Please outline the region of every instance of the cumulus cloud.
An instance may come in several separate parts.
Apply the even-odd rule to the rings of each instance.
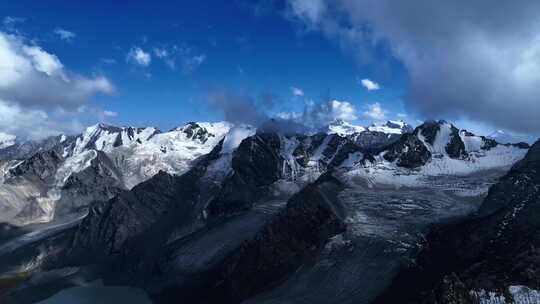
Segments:
[[[88,77],[73,73],[65,69],[58,57],[47,52],[38,46],[25,44],[21,37],[0,32],[0,65],[2,69],[0,76],[0,99],[14,101],[22,105],[49,107],[58,106],[68,108],[76,107],[87,102],[90,97],[98,93],[104,93],[109,94],[114,92],[114,88],[108,79],[103,76]]]
[[[308,28],[320,30],[330,38],[351,46],[358,53],[369,53],[379,44],[389,45],[394,56],[401,61],[409,74],[410,86],[406,102],[409,109],[427,118],[467,118],[522,132],[540,132],[540,103],[537,98],[540,94],[540,24],[538,17],[540,2],[535,0],[499,1],[495,3],[487,0],[471,1],[419,0],[405,1],[377,0],[288,0],[289,10],[294,17],[305,24]]]
[[[301,97],[304,96],[304,91],[302,89],[295,87],[291,87],[291,92],[293,96]]]
[[[139,47],[135,47],[131,48],[127,55],[126,60],[131,63],[141,66],[146,67],[150,65],[151,61],[151,54],[146,52]]]
[[[58,57],[46,51],[39,46],[29,42],[22,36],[0,32],[0,131],[24,137],[36,138],[60,132],[78,132],[81,124],[76,121],[76,117],[65,113],[76,113],[76,109],[88,103],[93,96],[100,93],[109,94],[114,93],[114,87],[106,77],[102,76],[89,77],[74,73],[66,69]]]
[[[0,130],[8,134],[12,134],[25,139],[40,139],[45,137],[62,133],[66,133],[70,134],[80,132],[84,129],[83,125],[76,117],[70,116],[59,116],[51,117],[48,111],[19,106],[18,104],[0,99]]]
[[[380,85],[377,83],[369,79],[363,79],[359,82],[361,82],[361,85],[369,91],[378,90],[380,89]]]
[[[70,42],[76,37],[76,34],[74,32],[61,28],[57,28],[52,32],[55,34],[61,39],[65,41]]]
[[[381,107],[380,103],[377,102],[372,104],[367,105],[367,109],[364,113],[363,111],[363,116],[368,119],[378,121],[384,120],[386,117],[386,111]]]

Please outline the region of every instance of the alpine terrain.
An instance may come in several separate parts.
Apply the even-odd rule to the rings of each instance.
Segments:
[[[534,269],[534,204],[538,199],[538,144],[502,144],[490,138],[475,135],[444,121],[427,121],[414,129],[401,121],[363,127],[337,120],[321,130],[301,132],[276,127],[277,121],[258,128],[242,124],[193,122],[166,132],[155,129],[94,125],[78,136],[56,136],[40,142],[12,142],[1,149],[2,161],[0,253],[0,296],[5,303],[60,303],[74,297],[89,297],[94,301],[107,303],[107,295],[128,299],[134,293],[139,303],[396,303],[409,298],[411,303],[520,303],[519,298],[537,299],[538,277]]]

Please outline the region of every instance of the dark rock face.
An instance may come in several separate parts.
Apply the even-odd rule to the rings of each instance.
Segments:
[[[491,188],[477,215],[471,219],[437,228],[428,236],[425,247],[417,261],[417,265],[403,271],[393,285],[378,303],[390,303],[398,299],[408,299],[400,303],[476,303],[469,293],[472,289],[504,292],[511,285],[523,285],[536,289],[540,288],[540,222],[540,141],[533,145],[524,159],[516,164],[499,182]]]
[[[456,127],[452,126],[451,128],[450,141],[445,148],[446,151],[449,156],[450,157],[456,159],[461,159],[467,157],[467,153],[465,149],[465,146],[460,136],[459,135],[459,131]]]
[[[381,132],[373,131],[365,131],[349,136],[358,146],[364,149],[370,150],[374,150],[379,149],[392,144],[396,142],[400,139],[402,135],[398,134],[389,134]]]
[[[402,167],[409,168],[413,169],[424,165],[428,162],[431,157],[431,153],[427,149],[425,146],[418,138],[415,134],[404,134],[399,141],[389,147],[383,157],[388,161],[392,162],[397,160],[397,165]]]
[[[38,152],[10,171],[10,175],[14,177],[18,177],[22,176],[29,177],[36,177],[43,181],[48,181],[53,178],[55,174],[57,169],[61,163],[65,159],[55,150],[49,150],[42,152]]]
[[[308,257],[317,253],[325,243],[328,238],[345,231],[345,226],[338,213],[335,203],[328,200],[325,195],[329,192],[337,192],[341,186],[339,182],[329,175],[325,175],[316,183],[308,186],[289,200],[287,207],[268,223],[258,235],[252,240],[245,242],[240,249],[224,261],[222,272],[224,288],[229,298],[240,301],[263,291],[270,286],[296,270]],[[326,188],[324,195],[321,188]]]
[[[319,148],[325,139],[327,135],[323,133],[319,133],[312,136],[303,136],[299,137],[301,144],[297,146],[293,154],[297,161],[301,166],[306,167],[310,158],[313,154],[317,148]]]
[[[75,211],[88,206],[94,201],[105,201],[115,196],[126,188],[120,174],[108,156],[103,151],[96,151],[97,155],[91,162],[90,166],[80,172],[71,174],[61,189],[63,195],[56,205],[55,212],[55,217],[59,217],[71,214]]]
[[[195,170],[181,177],[177,177],[161,172],[149,180],[136,186],[130,191],[123,192],[109,201],[97,204],[91,208],[88,216],[83,220],[76,233],[72,246],[73,250],[70,255],[76,260],[105,260],[120,254],[128,241],[132,240],[149,229],[159,221],[164,225],[173,220],[180,221],[190,214],[199,192],[194,175],[202,173]],[[153,236],[153,241],[162,240],[163,235]]]
[[[434,142],[437,134],[440,130],[440,124],[444,123],[444,121],[426,121],[413,132],[416,134],[421,133],[429,144],[433,145]]]
[[[278,135],[274,133],[262,133],[248,138],[243,141],[234,153],[232,163],[233,174],[226,179],[219,193],[208,205],[207,210],[211,216],[219,216],[226,215],[249,209],[258,198],[260,198],[266,194],[266,187],[278,180],[280,176],[282,159],[279,154],[280,146],[280,140]]]

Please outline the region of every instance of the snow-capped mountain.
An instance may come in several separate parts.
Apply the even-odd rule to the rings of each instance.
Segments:
[[[498,169],[505,170],[523,157],[527,151],[528,145],[502,145],[491,139],[481,136],[477,136],[465,130],[460,130],[445,121],[429,121],[419,126],[411,133],[406,133],[397,141],[369,158],[354,156],[347,161],[351,166],[350,175],[360,175],[369,179],[371,183],[378,183],[398,186],[415,184],[429,176],[452,175],[465,175],[485,170]]]
[[[57,215],[83,207],[90,211],[52,232],[40,231],[0,244],[0,274],[24,273],[31,283],[9,291],[8,296],[14,303],[29,298],[30,290],[48,290],[76,281],[85,284],[99,277],[106,282],[144,289],[158,303],[173,298],[195,303],[278,303],[284,299],[299,299],[311,303],[328,303],[329,299],[348,300],[352,303],[371,303],[393,280],[397,272],[416,255],[424,233],[430,226],[474,213],[490,186],[527,153],[527,145],[504,145],[458,128],[444,121],[429,121],[402,135],[366,130],[358,134],[380,134],[384,137],[398,137],[392,143],[363,147],[354,134],[280,132],[274,128],[257,129],[244,125],[191,123],[164,133],[152,128],[135,129],[96,125],[73,139],[66,138],[53,149],[39,152],[24,161],[10,161],[4,169],[6,180],[0,187],[4,193],[12,192],[12,197],[33,191],[39,194],[18,204],[17,212],[29,218],[38,214]],[[78,270],[93,265],[92,274]],[[156,167],[166,168],[157,173]]]
[[[377,132],[387,134],[395,134],[400,135],[406,133],[412,132],[413,128],[408,124],[402,120],[396,121],[389,120],[383,124],[373,124],[367,127],[352,124],[343,120],[337,119],[331,123],[327,127],[327,133],[333,134],[337,134],[341,136],[346,136],[360,133],[368,131],[371,132]]]
[[[523,142],[530,143],[532,143],[533,139],[529,137],[525,136],[516,135],[502,130],[497,130],[488,135],[487,137],[497,141],[497,142],[505,144],[511,144]]]
[[[3,208],[2,221],[20,224],[51,221],[58,210],[64,207],[70,209],[83,207],[90,202],[97,199],[106,200],[122,189],[129,189],[161,171],[173,174],[181,174],[189,169],[193,161],[211,151],[230,129],[230,123],[190,123],[167,132],[161,132],[155,128],[118,127],[100,124],[89,127],[80,136],[58,136],[36,144],[21,144],[20,148],[32,147],[21,154],[16,150],[10,150],[6,155],[20,156],[34,150],[33,155],[25,159],[5,161],[2,165],[2,172],[0,188],[0,204]],[[64,202],[69,198],[75,199],[79,204]],[[80,197],[73,198],[68,192]]]
[[[327,127],[327,132],[330,134],[337,134],[341,136],[345,136],[363,132],[366,131],[366,128],[361,126],[351,124],[343,120],[338,119],[330,123]]]
[[[402,134],[412,132],[412,127],[403,121],[387,121],[386,123],[378,125],[374,124],[368,127],[365,127],[352,124],[342,120],[335,120],[326,127],[323,132],[331,134],[336,134],[343,137],[348,137],[360,146],[366,149],[376,149],[390,144],[398,140]]]
[[[412,132],[413,130],[412,126],[411,126],[404,121],[402,120],[394,121],[390,120],[383,124],[372,124],[371,126],[367,127],[367,130],[374,132],[379,132],[389,134],[402,134]]]

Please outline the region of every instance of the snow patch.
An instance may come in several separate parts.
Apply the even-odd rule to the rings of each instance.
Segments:
[[[233,127],[225,137],[222,148],[222,153],[229,153],[236,149],[245,138],[255,135],[256,131],[254,127],[247,125],[240,125]]]

